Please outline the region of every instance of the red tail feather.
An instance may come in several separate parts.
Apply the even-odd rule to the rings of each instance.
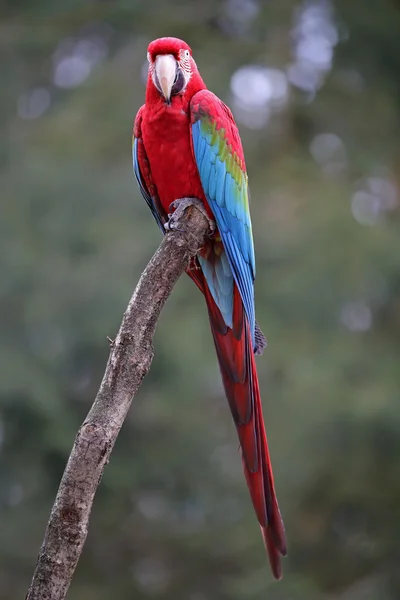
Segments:
[[[234,289],[233,328],[227,327],[218,308],[215,303],[200,271],[189,270],[188,273],[204,294],[206,299],[214,341],[226,394],[237,429],[242,451],[242,458],[245,476],[255,511],[260,524],[264,543],[268,553],[272,571],[275,578],[280,579],[282,575],[280,556],[286,554],[286,544],[284,528],[276,497],[272,469],[263,418],[261,401],[255,361],[248,321],[245,315],[241,298],[235,284]]]

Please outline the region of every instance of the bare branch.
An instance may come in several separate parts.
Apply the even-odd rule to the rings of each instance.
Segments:
[[[125,312],[119,332],[111,346],[110,355],[99,391],[92,407],[77,434],[51,513],[31,584],[25,600],[61,600],[65,598],[86,539],[90,514],[97,487],[131,403],[151,365],[153,354],[152,340],[160,313],[177,280],[187,266],[189,260],[203,244],[208,225],[206,218],[194,207],[189,207],[179,221],[179,231],[167,234],[142,275]]]

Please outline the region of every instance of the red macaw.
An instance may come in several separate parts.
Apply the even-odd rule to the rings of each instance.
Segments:
[[[261,353],[267,343],[255,320],[254,295],[255,260],[249,206],[248,180],[241,141],[231,110],[207,88],[200,75],[189,46],[183,40],[167,37],[150,42],[147,55],[149,64],[145,103],[139,110],[135,120],[133,136],[133,164],[139,187],[161,230],[165,232],[173,208],[179,209],[179,201],[186,207],[191,198],[205,210],[211,224],[215,221],[212,234],[187,271],[205,296],[214,341],[225,390],[240,440],[245,476],[274,575],[278,580],[282,575],[280,556],[286,554],[285,532],[276,497],[273,476],[265,430],[254,354]]]

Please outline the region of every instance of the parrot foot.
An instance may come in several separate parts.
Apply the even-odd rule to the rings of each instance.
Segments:
[[[267,345],[267,341],[257,322],[255,324],[255,346],[254,353],[257,355],[261,355]]]
[[[208,222],[210,231],[210,236],[214,233],[216,226],[215,222],[209,217],[203,203],[196,198],[180,198],[171,203],[168,210],[176,209],[174,211],[168,214],[168,221],[164,224],[164,228],[168,231],[183,231],[178,228],[176,222],[180,219],[187,208],[194,206],[204,215]]]

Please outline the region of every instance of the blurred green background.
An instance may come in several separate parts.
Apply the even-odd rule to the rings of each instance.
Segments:
[[[134,115],[143,102],[147,43],[158,36],[175,35],[189,42],[202,75],[210,88],[232,107],[242,135],[250,179],[258,275],[256,283],[257,317],[270,345],[258,365],[278,495],[286,525],[289,551],[282,583],[273,583],[242,473],[237,438],[222,388],[202,297],[187,276],[178,282],[156,332],[154,364],[132,407],[96,497],[88,539],[68,596],[72,600],[146,599],[225,600],[392,600],[400,597],[400,197],[400,4],[386,0],[242,0],[144,1],[9,0],[2,3],[0,29],[1,336],[0,417],[0,600],[25,597],[53,499],[76,433],[98,389],[109,352],[106,336],[114,337],[133,287],[159,242],[161,235],[138,191],[131,168],[131,131]]]

